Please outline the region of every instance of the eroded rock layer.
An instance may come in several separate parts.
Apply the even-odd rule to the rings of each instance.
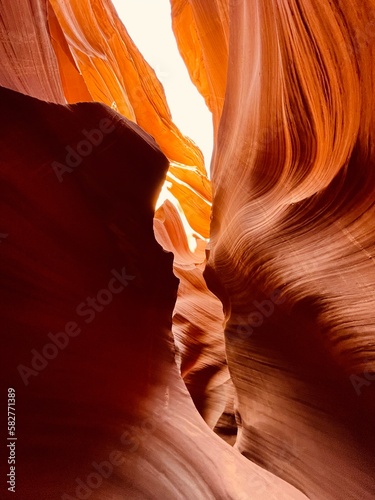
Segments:
[[[173,331],[177,352],[177,362],[180,368],[181,374],[197,408],[209,426],[214,427],[230,399],[229,394],[230,379],[227,367],[225,349],[223,340],[224,320],[221,302],[208,290],[203,274],[205,263],[205,246],[201,240],[197,240],[198,246],[194,253],[190,250],[184,228],[177,210],[170,201],[166,201],[156,212],[154,222],[154,230],[157,239],[164,249],[174,253],[174,272],[180,281],[177,300],[173,315]]]
[[[8,236],[1,244],[1,315],[4,327],[3,339],[6,350],[1,380],[3,389],[11,381],[17,400],[17,498],[24,500],[91,497],[96,499],[125,498],[247,498],[249,490],[255,499],[305,498],[297,490],[241,457],[209,429],[193,406],[175,364],[173,341],[170,328],[178,281],[172,272],[172,254],[164,252],[153,235],[153,208],[167,171],[168,163],[154,141],[138,127],[105,106],[95,103],[82,103],[70,106],[49,104],[1,87],[0,105],[10,118],[0,124],[1,226]],[[82,128],[97,144],[76,169],[60,183],[50,165],[64,155],[67,143],[71,151],[82,152],[89,142],[82,139]]]
[[[238,0],[230,2],[228,74],[226,94],[212,167],[213,201],[209,266],[205,274],[211,287],[222,299],[227,313],[226,348],[230,372],[237,392],[237,416],[240,426],[236,447],[246,456],[294,484],[313,499],[375,498],[374,462],[375,443],[372,430],[374,418],[375,245],[374,212],[374,38],[373,33],[375,5],[373,1],[286,1]],[[203,24],[204,12],[203,0],[187,1]],[[219,43],[227,27],[220,26],[211,35],[211,44]],[[186,57],[187,62],[193,69],[197,62]]]
[[[0,239],[1,267],[0,312],[4,328],[5,361],[1,371],[1,385],[15,387],[17,406],[17,499],[87,498],[102,499],[139,498],[265,499],[368,500],[375,498],[375,440],[372,429],[375,415],[374,116],[375,0],[171,0],[173,28],[190,75],[214,115],[215,143],[211,188],[199,149],[174,126],[161,84],[128,35],[110,1],[1,0],[0,32],[0,104],[4,119],[0,124]],[[172,196],[154,214],[155,204],[164,183]],[[234,449],[209,430],[215,428],[232,442],[239,426]],[[197,249],[188,246],[194,237]]]
[[[209,222],[211,194],[201,152],[191,140],[183,136],[173,122],[163,89],[154,71],[143,58],[121,22],[110,0],[89,1],[71,0],[65,2],[38,0],[14,2],[10,0],[2,0],[1,5],[4,14],[0,28],[0,45],[2,65],[0,72],[0,84],[4,86],[44,100],[62,103],[68,102],[95,101],[106,104],[137,124],[156,139],[161,149],[172,163],[167,176],[172,194],[178,197],[185,215],[194,231],[206,239],[209,235]]]

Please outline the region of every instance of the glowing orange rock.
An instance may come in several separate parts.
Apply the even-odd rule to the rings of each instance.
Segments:
[[[216,134],[224,103],[226,87],[228,64],[229,28],[229,0],[213,0],[209,2],[190,0],[171,0],[173,27],[180,52],[187,66],[192,80],[204,98],[208,107],[213,112],[215,132]]]
[[[88,91],[93,100],[105,103],[139,125],[155,138],[163,152],[174,165],[168,178],[172,185],[171,191],[178,197],[183,190],[180,203],[192,228],[207,239],[209,232],[209,222],[211,194],[205,171],[202,154],[192,141],[182,135],[172,120],[163,89],[153,70],[144,59],[134,44],[120,20],[110,1],[104,0],[93,3],[88,0],[73,0],[63,3],[53,0],[49,1],[54,14],[49,21],[53,28],[52,35],[58,31],[58,39],[62,38],[60,44],[65,50],[57,50],[61,71],[66,81],[65,93],[70,95],[70,102],[77,102],[81,96],[72,94],[73,85],[68,77],[72,70],[72,58],[81,74]],[[56,28],[55,15],[61,29]],[[202,214],[196,213],[199,208]]]
[[[227,314],[226,349],[230,373],[236,389],[239,430],[236,448],[249,458],[300,488],[311,498],[335,500],[339,498],[375,498],[375,440],[371,429],[375,414],[374,372],[375,284],[374,250],[375,246],[374,211],[374,108],[372,102],[374,86],[374,1],[339,2],[237,0],[229,2],[229,20],[228,79],[212,168],[213,200],[210,253],[206,275],[211,288],[222,298]],[[196,63],[188,51],[195,41],[175,23],[187,63],[194,72]],[[204,0],[189,0],[189,10],[194,11],[195,25],[203,25],[206,18]],[[219,44],[226,29],[218,24],[210,34],[211,45]],[[216,68],[205,65],[213,80]],[[181,2],[174,0],[177,20]],[[220,19],[226,19],[224,6]]]

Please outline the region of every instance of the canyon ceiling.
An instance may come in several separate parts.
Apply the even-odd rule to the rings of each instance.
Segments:
[[[3,462],[1,498],[28,500],[78,499],[363,500],[375,498],[375,0],[171,0],[171,21],[179,50],[193,81],[212,113],[215,145],[209,176],[200,150],[173,122],[162,85],[133,42],[110,0],[0,0],[0,281],[0,309],[3,341],[1,374],[3,431]],[[163,203],[156,204],[162,190],[170,194]]]

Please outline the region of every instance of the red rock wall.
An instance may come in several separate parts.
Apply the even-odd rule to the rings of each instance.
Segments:
[[[0,50],[0,106],[4,117],[0,125],[0,194],[1,312],[5,353],[1,376],[2,394],[15,387],[17,411],[17,494],[5,490],[4,494],[25,500],[39,498],[191,498],[248,499],[375,499],[373,423],[375,410],[374,397],[374,128],[374,0],[274,0],[172,0],[172,20],[180,50],[192,78],[214,115],[215,151],[212,167],[212,197],[200,150],[174,127],[161,84],[133,43],[109,1],[1,1]],[[233,404],[239,433],[232,449],[210,430],[219,420],[218,430],[232,427]],[[154,213],[157,198],[166,178],[177,205],[167,201]],[[186,237],[196,235],[197,249],[192,253]]]
[[[3,323],[3,346],[5,350],[1,373],[2,395],[11,387],[16,411],[15,439],[7,440],[16,458],[15,492],[1,487],[2,498],[36,499],[107,498],[246,498],[250,490],[256,498],[304,499],[298,491],[240,456],[209,429],[196,411],[176,366],[171,328],[173,307],[176,299],[178,282],[172,271],[172,254],[164,251],[153,236],[153,210],[168,168],[168,162],[152,138],[136,125],[102,104],[84,103],[68,106],[51,104],[1,87],[0,106],[8,120],[0,122],[1,227],[2,231],[0,312]],[[52,165],[78,162],[79,154],[82,160],[59,180]]]
[[[209,285],[222,299],[227,310],[226,349],[230,373],[237,392],[237,416],[240,426],[236,448],[249,458],[300,488],[310,499],[375,498],[373,421],[374,417],[374,288],[375,278],[374,255],[374,109],[372,96],[374,87],[374,2],[288,0],[275,2],[237,0],[229,3],[229,49],[227,86],[212,168],[213,206],[209,262],[206,274]],[[193,0],[188,4],[203,19],[203,1]],[[221,39],[225,26],[212,33],[212,44]]]

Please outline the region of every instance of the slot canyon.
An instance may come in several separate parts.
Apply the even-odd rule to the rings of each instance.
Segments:
[[[375,0],[165,0],[178,49],[192,81],[212,115],[214,146],[210,166],[199,148],[174,122],[162,83],[133,40],[111,0],[0,0],[0,298],[2,330],[1,397],[1,499],[38,500],[375,500]]]

